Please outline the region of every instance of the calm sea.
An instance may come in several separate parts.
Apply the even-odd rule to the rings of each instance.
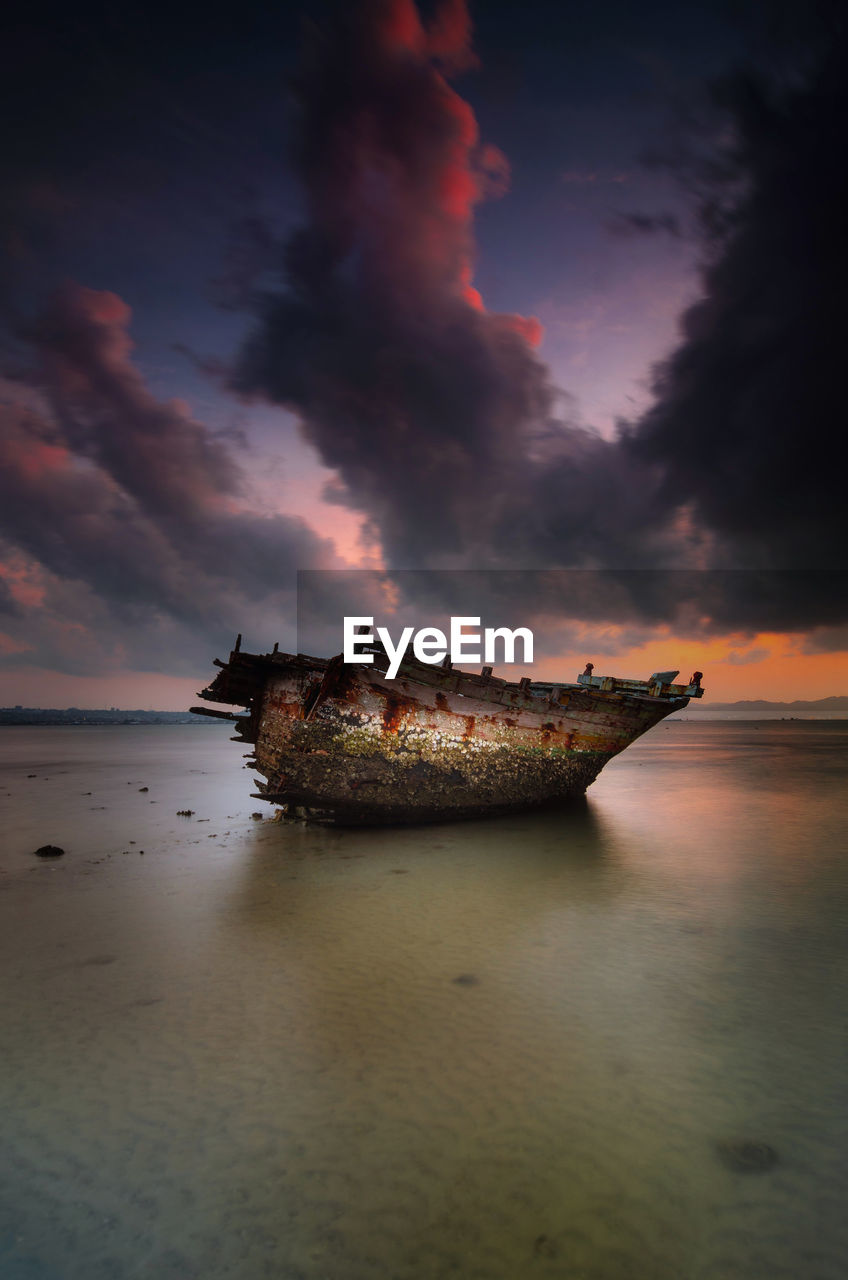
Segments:
[[[0,876],[0,1109],[0,1274],[4,1280],[214,1280],[443,1280],[842,1280],[848,1270],[848,723],[664,723],[606,768],[583,806],[569,812],[400,831],[340,831],[252,819],[251,778],[225,726],[0,729],[3,860]],[[48,842],[68,850],[59,862],[40,862],[31,851]]]

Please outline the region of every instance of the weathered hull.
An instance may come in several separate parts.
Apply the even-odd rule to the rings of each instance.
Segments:
[[[356,666],[286,655],[234,655],[204,697],[249,706],[250,716],[237,722],[242,741],[254,743],[260,797],[280,806],[343,823],[403,823],[451,820],[554,804],[583,796],[606,763],[643,732],[688,701],[687,697],[657,698],[572,686],[514,685],[492,677],[407,663],[396,680],[387,680],[378,666]]]

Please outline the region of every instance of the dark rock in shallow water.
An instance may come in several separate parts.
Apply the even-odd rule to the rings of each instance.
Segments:
[[[49,845],[39,847],[35,852],[35,856],[43,858],[54,858],[64,856],[65,850],[59,846]]]
[[[717,1143],[716,1148],[721,1159],[726,1166],[736,1172],[752,1173],[769,1171],[779,1162],[779,1156],[774,1148],[763,1142],[747,1140],[725,1140]]]

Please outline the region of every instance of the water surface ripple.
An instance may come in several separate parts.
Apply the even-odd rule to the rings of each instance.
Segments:
[[[238,747],[219,726],[0,729],[4,850],[0,875],[0,1108],[0,1273],[4,1280],[126,1280],[130,1277],[304,1280],[546,1280],[842,1280],[848,1255],[848,1112],[845,1076],[848,894],[846,723],[717,724],[665,722],[607,767],[583,805],[567,812],[397,831],[343,831],[257,821]],[[772,1149],[760,1168],[733,1161],[738,1142]],[[49,842],[66,848],[64,859],[42,863],[31,851]]]

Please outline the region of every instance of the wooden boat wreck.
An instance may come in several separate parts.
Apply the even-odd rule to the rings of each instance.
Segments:
[[[373,665],[345,664],[340,656],[328,659],[277,652],[254,654],[240,651],[241,638],[212,683],[198,695],[206,701],[245,708],[246,715],[197,706],[194,712],[233,721],[239,741],[254,745],[251,762],[263,779],[256,797],[282,807],[288,814],[347,824],[403,823],[447,820],[514,811],[581,797],[607,762],[648,729],[702,693],[698,671],[687,686],[674,683],[677,671],[656,673],[645,681],[594,676],[591,663],[575,683],[511,682],[494,676],[488,666],[479,674],[405,657],[395,680],[386,678],[388,659],[381,647],[371,646]]]

